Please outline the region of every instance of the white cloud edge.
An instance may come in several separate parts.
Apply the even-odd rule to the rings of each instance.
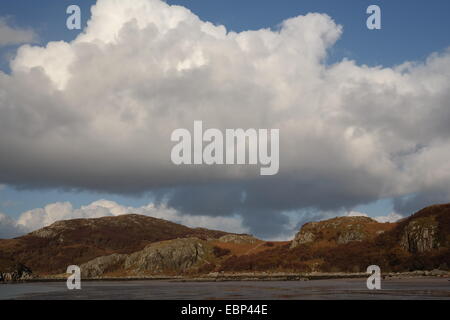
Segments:
[[[9,22],[9,18],[0,16],[0,47],[4,46],[17,45],[28,43],[32,43],[37,41],[38,37],[34,30],[30,28],[22,28],[11,26]]]
[[[168,208],[164,205],[156,206],[152,203],[145,206],[137,207],[128,207],[120,205],[116,202],[102,199],[85,206],[78,208],[74,208],[70,202],[58,202],[49,204],[42,208],[38,208],[26,211],[19,216],[17,220],[13,219],[6,214],[0,213],[0,239],[16,237],[39,229],[50,225],[55,222],[64,220],[98,218],[108,216],[118,216],[128,214],[138,214],[170,221],[190,227],[195,228],[204,228],[225,231],[232,233],[249,233],[249,229],[243,226],[241,217],[235,216],[228,217],[216,216],[202,216],[182,215],[174,209]]]
[[[404,218],[405,217],[397,213],[393,212],[385,216],[371,216],[365,213],[360,212],[356,211],[349,211],[346,216],[351,217],[360,216],[364,217],[368,217],[378,222],[383,223],[394,223]]]
[[[51,203],[42,208],[37,208],[23,212],[16,221],[6,214],[0,213],[0,239],[5,238],[13,238],[39,229],[50,225],[58,221],[84,218],[84,219],[105,217],[106,216],[118,216],[128,214],[139,214],[170,221],[194,228],[204,228],[224,231],[232,233],[250,233],[249,229],[243,225],[242,217],[236,216],[227,217],[215,216],[196,216],[181,214],[174,209],[166,207],[165,205],[156,206],[152,203],[139,207],[123,206],[114,201],[102,199],[90,204],[79,208],[74,208],[70,202],[61,202]],[[385,223],[386,222],[393,223],[404,217],[394,212],[386,216],[371,217],[365,213],[354,211],[350,211],[345,216],[360,216],[369,217],[379,222]],[[292,229],[290,233],[267,239],[269,241],[284,241],[291,240],[298,231],[295,222],[288,226]]]

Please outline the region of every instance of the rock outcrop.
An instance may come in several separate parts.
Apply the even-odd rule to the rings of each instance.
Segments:
[[[250,235],[240,235],[231,234],[220,237],[217,241],[226,243],[245,244],[253,244],[262,241]]]
[[[22,264],[18,264],[13,268],[14,269],[7,272],[0,272],[0,282],[15,282],[20,281],[31,280],[33,277],[31,269],[30,269],[26,266]]]
[[[294,248],[302,244],[310,243],[314,241],[316,238],[316,236],[314,232],[312,231],[306,230],[311,227],[311,225],[307,227],[306,226],[302,228],[300,232],[298,233],[297,234],[293,241],[292,240],[291,248]]]
[[[360,216],[354,217],[340,217],[324,221],[308,223],[303,226],[294,239],[291,244],[291,248],[295,248],[301,245],[316,242],[327,242],[335,244],[344,244],[355,241],[363,241],[374,237],[385,231],[390,229],[394,225],[390,224],[379,223],[371,218]]]
[[[113,255],[99,257],[84,264],[80,267],[81,271],[82,278],[95,278],[100,277],[106,273],[122,268],[127,257],[127,255],[123,254],[111,254]]]
[[[95,278],[103,276],[109,272],[120,271],[133,276],[153,275],[164,274],[183,274],[187,272],[192,271],[205,264],[210,264],[209,260],[213,257],[213,248],[206,241],[195,238],[185,238],[166,241],[150,244],[142,250],[131,254],[115,254],[97,258],[82,265],[81,270],[83,278]]]
[[[409,222],[404,229],[401,240],[401,244],[402,248],[412,253],[421,253],[435,249],[439,248],[440,244],[438,238],[438,224],[436,220],[433,216],[415,219]]]
[[[124,267],[128,270],[131,270],[136,273],[146,273],[157,274],[167,272],[184,273],[195,267],[205,263],[209,263],[208,258],[212,257],[213,253],[212,248],[207,242],[196,238],[184,238],[156,243],[148,246],[143,250],[132,254],[126,259]]]

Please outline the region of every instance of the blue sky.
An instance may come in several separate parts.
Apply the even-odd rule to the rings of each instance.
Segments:
[[[407,61],[423,60],[432,52],[442,51],[449,46],[450,19],[447,18],[450,11],[450,1],[446,0],[368,0],[286,0],[274,1],[252,0],[241,1],[235,0],[171,0],[167,3],[182,5],[190,9],[202,19],[226,26],[228,30],[238,31],[271,27],[275,28],[283,19],[312,12],[326,13],[345,28],[343,35],[330,54],[329,63],[340,60],[344,57],[355,60],[360,64],[391,66]],[[65,28],[65,8],[71,4],[79,4],[82,9],[83,25],[89,18],[89,7],[96,1],[90,0],[42,0],[38,1],[20,0],[1,0],[0,5],[0,16],[9,18],[14,26],[33,29],[39,37],[38,44],[43,45],[50,41],[74,39],[78,31],[70,31]],[[15,217],[26,210],[43,206],[48,203],[60,201],[69,201],[78,206],[103,198],[111,199],[125,205],[137,206],[145,204],[152,200],[151,195],[123,196],[97,193],[54,190],[21,190],[5,186],[0,192],[0,211]],[[372,32],[366,28],[365,21],[367,17],[365,11],[369,4],[378,4],[382,10],[382,30]],[[390,199],[354,208],[372,214],[386,214],[392,210]],[[15,47],[0,48],[1,59],[0,68],[7,72],[7,61],[4,57],[14,51]]]

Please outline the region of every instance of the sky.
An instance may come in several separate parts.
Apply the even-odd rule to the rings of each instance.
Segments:
[[[446,16],[450,9],[450,3],[445,0],[424,1],[420,0],[345,0],[341,1],[325,0],[283,0],[279,1],[255,0],[240,1],[236,0],[225,1],[217,0],[169,0],[169,4],[185,6],[204,20],[225,25],[228,30],[239,31],[266,28],[274,28],[287,18],[311,12],[327,13],[338,23],[344,26],[344,34],[333,50],[331,61],[335,61],[343,57],[349,57],[365,64],[390,66],[407,61],[423,60],[432,52],[440,51],[448,47],[448,31],[450,23]],[[0,4],[1,16],[11,17],[17,26],[31,28],[37,32],[41,45],[49,41],[72,40],[80,31],[64,28],[67,17],[65,11],[69,4],[78,4],[82,10],[82,21],[85,26],[90,17],[90,7],[97,1],[93,0],[41,0],[37,6],[26,0],[6,1]],[[367,6],[374,4],[381,6],[383,28],[375,32],[368,30],[365,24]]]
[[[191,12],[150,0],[121,4],[114,0],[101,0],[94,18],[89,11],[95,0],[41,0],[39,4],[25,0],[0,2],[0,134],[0,222],[7,237],[40,227],[59,219],[140,211],[192,225],[250,232],[268,239],[288,238],[306,221],[358,212],[374,217],[386,217],[392,213],[407,215],[429,204],[449,201],[450,171],[446,162],[449,139],[448,56],[450,21],[447,17],[450,5],[446,0],[405,0],[205,1],[173,0],[166,3],[188,8]],[[189,127],[196,116],[217,127],[280,126],[282,136],[281,170],[278,176],[264,180],[251,172],[237,173],[232,170],[180,170],[167,164],[168,128]],[[67,30],[65,10],[69,4],[79,4],[82,10],[83,30]],[[372,4],[378,4],[382,11],[382,30],[368,30],[366,8]],[[183,75],[171,73],[161,67],[179,66],[180,61],[190,63]],[[161,210],[156,213],[155,208],[147,209],[150,202]]]

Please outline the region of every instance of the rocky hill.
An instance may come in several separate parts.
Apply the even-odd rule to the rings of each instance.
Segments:
[[[41,229],[19,238],[8,240],[0,240],[0,270],[6,271],[14,270],[18,263],[25,265],[36,273],[44,274],[65,272],[68,265],[78,265],[99,257],[114,254],[130,254],[143,249],[149,244],[161,241],[190,237],[206,240],[219,238],[229,233],[204,229],[195,229],[160,219],[139,215],[124,215],[115,217],[107,217],[95,219],[81,219],[57,222],[48,227]]]
[[[222,272],[244,273],[253,272],[364,272],[368,265],[377,264],[386,272],[399,272],[416,270],[449,269],[450,263],[450,204],[428,207],[397,223],[380,223],[366,217],[341,217],[319,222],[305,224],[291,242],[266,242],[247,235],[240,235],[205,229],[194,229],[170,222],[145,216],[133,215],[95,219],[84,219],[59,222],[19,238],[8,240],[0,240],[0,280],[28,279],[32,274],[40,276],[63,273],[68,265],[81,265],[83,278],[166,275],[183,276]]]
[[[313,222],[305,224],[301,229],[292,242],[291,248],[295,248],[303,244],[309,243],[334,245],[339,244],[345,244],[354,241],[364,241],[373,239],[377,236],[395,227],[395,224],[387,223],[379,223],[371,218],[355,216],[357,217],[340,217],[320,222]]]
[[[377,264],[385,271],[399,272],[416,270],[449,269],[450,265],[450,204],[445,204],[428,207],[397,223],[379,223],[369,218],[363,217],[342,217],[304,225],[291,244],[277,247],[273,249],[240,257],[231,257],[221,265],[221,270],[239,272],[274,270],[309,272],[313,271],[332,272],[364,272],[368,265]]]

